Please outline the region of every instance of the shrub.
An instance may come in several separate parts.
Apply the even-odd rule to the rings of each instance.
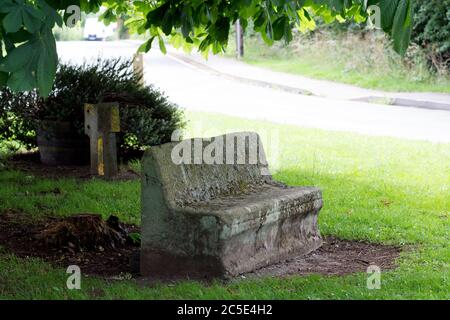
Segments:
[[[438,69],[444,67],[450,70],[450,0],[416,0],[414,3],[414,22],[412,40],[424,48],[425,48],[434,67]]]
[[[84,135],[84,103],[118,102],[120,107],[121,129],[119,136],[119,151],[122,155],[131,150],[135,151],[148,146],[161,144],[170,141],[172,132],[184,125],[182,112],[176,105],[170,102],[165,95],[152,86],[141,86],[139,79],[133,72],[131,59],[116,59],[104,60],[98,59],[95,63],[79,65],[63,64],[59,65],[53,89],[48,98],[42,100],[36,92],[17,93],[13,94],[7,89],[1,90],[0,101],[0,138],[8,140],[17,140],[22,142],[28,147],[36,147],[36,131],[41,120],[69,121],[74,130],[80,137]]]
[[[4,88],[3,90],[0,90],[0,139],[3,146],[18,146],[16,142],[19,142],[28,149],[36,145],[35,122],[34,116],[35,114],[36,102],[39,101],[35,92],[19,93],[14,94],[8,89]]]

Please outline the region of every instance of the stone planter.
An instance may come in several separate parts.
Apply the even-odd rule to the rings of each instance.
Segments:
[[[37,142],[40,155],[40,159],[43,164],[52,165],[89,165],[89,138],[77,134],[73,130],[70,122],[50,121],[42,121],[37,131]]]

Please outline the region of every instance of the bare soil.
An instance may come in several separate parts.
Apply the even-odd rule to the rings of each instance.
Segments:
[[[53,166],[42,164],[40,161],[38,152],[29,152],[25,153],[18,153],[9,158],[8,157],[7,166],[9,169],[18,170],[38,177],[54,179],[63,178],[91,179],[93,177],[99,177],[90,173],[90,166],[77,166],[73,165],[69,166]],[[131,170],[122,168],[117,176],[111,180],[133,180],[139,178],[139,174]]]
[[[139,252],[139,245],[127,240],[127,234],[140,231],[137,226],[120,223],[121,231],[115,230],[97,216],[92,214],[80,214],[65,218],[48,217],[44,219],[32,220],[23,213],[16,211],[8,211],[0,214],[0,245],[3,253],[12,253],[20,257],[33,257],[40,258],[56,266],[65,268],[71,265],[78,265],[84,274],[104,277],[106,278],[137,275],[138,267],[136,263],[136,257]]]
[[[116,233],[105,232],[106,227],[95,219],[94,227],[86,227],[86,222],[79,224],[83,230],[73,231],[74,226],[67,225],[74,221],[78,221],[80,216],[96,216],[91,214],[75,215],[76,219],[48,217],[44,219],[32,220],[25,214],[15,211],[0,212],[0,243],[3,252],[12,253],[20,257],[35,257],[40,258],[56,266],[63,267],[74,264],[80,266],[84,274],[106,278],[121,279],[125,278],[138,277],[139,263],[139,246],[129,241],[117,241]],[[402,251],[400,247],[375,244],[366,242],[343,240],[332,237],[326,237],[323,246],[319,249],[305,256],[300,256],[242,275],[243,278],[266,277],[283,277],[293,275],[320,274],[325,275],[344,275],[359,272],[365,272],[370,264],[375,264],[383,270],[396,268],[396,260]],[[91,243],[70,243],[72,233],[82,238],[86,236]],[[138,227],[121,223],[122,233],[139,232]],[[151,279],[151,282],[159,280],[165,281],[170,279]],[[72,232],[66,237],[67,229]],[[84,229],[88,234],[82,234]],[[96,228],[101,231],[96,233]]]
[[[401,247],[376,244],[362,241],[356,241],[344,240],[333,237],[325,237],[323,246],[315,251],[305,256],[298,256],[274,265],[268,266],[247,274],[244,276],[253,277],[262,277],[267,276],[280,277],[292,275],[323,274],[321,275],[344,275],[359,272],[366,272],[368,265],[378,265],[383,271],[396,268],[396,260],[402,251]]]

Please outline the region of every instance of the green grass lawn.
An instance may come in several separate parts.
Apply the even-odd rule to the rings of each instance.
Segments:
[[[380,290],[367,290],[365,273],[342,276],[296,276],[283,279],[273,278],[240,280],[225,284],[217,281],[210,285],[192,281],[186,281],[173,285],[161,284],[151,287],[143,287],[132,280],[110,281],[94,278],[83,278],[81,290],[68,291],[65,286],[67,275],[63,269],[55,268],[40,260],[19,258],[3,253],[0,257],[0,298],[47,299],[79,299],[102,298],[127,299],[356,299],[450,299],[449,273],[450,251],[449,247],[450,213],[450,145],[430,143],[301,128],[201,113],[188,113],[189,128],[196,128],[198,134],[200,124],[208,131],[207,135],[233,130],[254,130],[274,136],[279,135],[279,165],[274,178],[292,185],[315,185],[323,189],[324,207],[319,215],[321,233],[348,239],[362,239],[380,243],[403,245],[414,245],[415,249],[402,254],[398,269],[382,273],[382,286]],[[113,212],[126,222],[140,223],[140,181],[108,182],[96,179],[81,181],[71,179],[49,180],[28,176],[20,172],[0,171],[0,209],[20,209],[36,217],[47,214],[62,215],[84,212],[98,212],[106,217]],[[61,190],[61,194],[41,193],[56,188]]]
[[[450,75],[437,75],[429,72],[423,57],[418,52],[410,53],[416,55],[407,62],[402,61],[401,57],[389,50],[389,45],[380,39],[373,40],[369,39],[362,40],[354,36],[343,38],[327,36],[323,39],[312,39],[300,38],[288,47],[277,45],[269,47],[256,38],[246,38],[246,44],[244,61],[250,64],[271,69],[277,71],[300,75],[318,79],[329,80],[350,84],[365,88],[396,92],[433,92],[450,93]],[[228,56],[234,56],[234,44],[230,43]]]

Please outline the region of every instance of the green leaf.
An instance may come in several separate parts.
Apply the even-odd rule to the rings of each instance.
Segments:
[[[161,28],[165,35],[170,35],[172,30],[173,24],[172,25],[171,15],[169,11],[167,10],[163,18]]]
[[[400,0],[394,19],[393,24],[392,32],[392,36],[394,43],[394,48],[399,54],[404,55],[407,50],[411,35],[411,18],[412,12],[411,0]]]
[[[5,72],[0,72],[0,87],[2,87],[6,85],[8,80],[9,74]]]
[[[26,10],[24,10],[22,15],[23,19],[23,23],[27,30],[32,33],[36,33],[40,28],[41,24],[41,20],[38,19],[28,11]]]
[[[279,40],[283,38],[285,31],[285,23],[287,22],[287,18],[283,16],[283,17],[278,18],[273,24],[273,36],[274,40]]]
[[[50,92],[52,88],[53,82],[56,72],[57,63],[56,44],[55,39],[50,28],[44,27],[39,34],[35,35],[31,40],[13,49],[0,63],[0,71],[7,72],[11,74],[8,80],[8,86],[14,91],[27,91],[38,88],[42,96],[47,96]]]
[[[13,33],[19,31],[22,26],[22,14],[21,10],[16,10],[10,11],[5,17],[3,20],[3,25],[5,29],[6,32]]]
[[[381,25],[382,29],[386,32],[390,32],[392,27],[398,6],[400,0],[380,0],[381,20]]]
[[[344,0],[331,0],[331,6],[335,11],[339,12],[343,12],[344,6]]]
[[[27,43],[17,47],[10,52],[0,64],[0,71],[9,72],[13,73],[18,71],[26,65],[29,60],[29,56],[33,51],[33,46],[28,41]]]
[[[272,23],[268,20],[265,26],[264,32],[262,32],[262,37],[265,42],[270,45],[274,44],[273,43],[274,38],[273,37],[273,32]]]
[[[14,33],[18,31],[24,26],[30,33],[36,33],[40,28],[42,22],[46,17],[40,9],[23,1],[14,1],[16,2],[7,1],[6,4],[2,4],[0,11],[7,14],[3,20],[3,25],[7,33]]]
[[[155,37],[154,35],[153,37],[152,37],[141,45],[138,49],[138,53],[146,53],[151,50],[152,43]]]
[[[159,42],[159,47],[162,53],[165,54],[167,53],[167,50],[163,39],[160,35],[158,38]]]
[[[20,70],[11,73],[7,83],[8,87],[12,90],[17,92],[20,91],[28,91],[33,89],[37,87],[36,79],[36,75],[35,68],[37,57],[38,52],[32,48],[29,53],[27,62],[22,67]],[[35,46],[30,44],[31,48]]]
[[[229,19],[225,18],[219,18],[214,25],[214,29],[213,27],[212,32],[214,35],[216,40],[220,42],[225,43],[228,39],[229,31],[230,27],[230,23]]]
[[[59,13],[52,7],[48,5],[46,1],[42,0],[39,0],[39,4],[42,9],[42,11],[46,18],[45,23],[48,27],[52,28],[56,25],[55,24],[62,28],[63,24],[63,19]],[[68,8],[68,4],[64,6],[64,8]]]
[[[37,86],[41,95],[46,97],[51,91],[56,72],[57,66],[56,42],[51,30],[52,29],[45,29],[42,34],[38,45],[39,56],[37,64]]]

